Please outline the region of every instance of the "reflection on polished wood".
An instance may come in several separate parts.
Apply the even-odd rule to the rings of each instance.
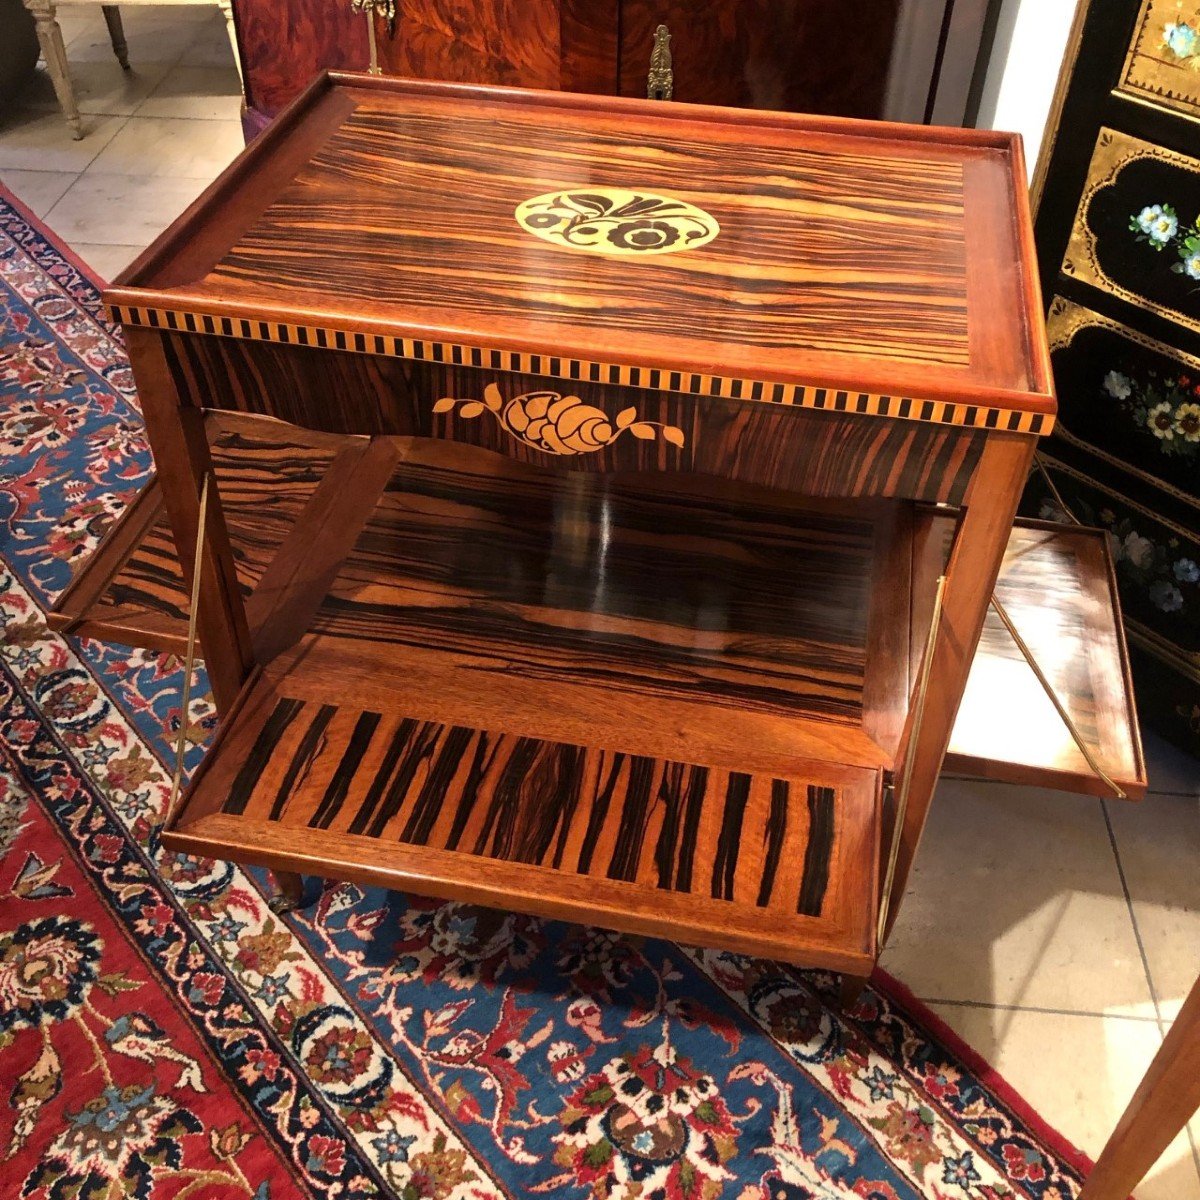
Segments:
[[[1133,799],[1144,796],[1147,782],[1114,575],[1104,532],[1036,522],[1020,522],[1010,538],[996,592],[1100,767]],[[996,613],[989,612],[956,721],[945,766],[947,771],[1112,797],[1112,790],[1093,771]],[[918,535],[918,572],[926,581],[915,586],[915,596],[927,596],[929,584],[943,568],[953,525],[947,517],[934,517]],[[923,627],[918,613],[915,630]]]
[[[831,515],[814,525],[812,508],[776,494],[727,490],[697,501],[695,481],[559,479],[474,451],[409,445],[359,537],[313,609],[313,629],[345,640],[367,635],[373,656],[431,643],[477,651],[498,665],[519,653],[526,670],[546,678],[570,679],[577,663],[604,662],[608,679],[678,698],[704,686],[735,704],[785,715],[797,703],[828,721],[863,721],[884,751],[895,753],[897,730],[885,704],[865,702],[866,683],[903,710],[905,686],[884,680],[882,655],[870,655],[866,595],[873,542],[869,524]],[[1023,522],[1013,531],[997,590],[1103,768],[1133,797],[1145,793],[1145,771],[1106,546],[1100,533]],[[985,625],[945,763],[947,771],[1106,795],[1014,644],[993,613]],[[151,484],[47,618],[54,627],[180,653],[185,640],[187,595],[165,517]],[[353,439],[323,437],[265,420],[214,415],[214,459],[244,589],[249,595],[314,489],[317,475]],[[954,528],[951,517],[923,510],[913,531],[913,654],[928,626],[928,604]],[[270,611],[261,591],[250,603],[259,615]],[[835,641],[850,648],[834,656]]]

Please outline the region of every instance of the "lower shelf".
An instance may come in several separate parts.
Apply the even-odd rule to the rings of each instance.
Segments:
[[[867,974],[874,960],[881,819],[881,772],[858,768],[797,763],[787,775],[770,775],[482,729],[329,701],[327,690],[307,685],[304,671],[267,669],[249,688],[194,782],[163,844],[170,849],[379,884],[445,898],[460,899],[838,970]]]

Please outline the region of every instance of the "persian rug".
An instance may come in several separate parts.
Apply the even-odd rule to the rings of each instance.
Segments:
[[[164,854],[155,837],[169,789],[169,744],[185,722],[194,766],[215,721],[201,677],[189,712],[180,712],[181,672],[176,659],[49,633],[41,614],[152,470],[132,382],[117,332],[104,321],[94,280],[12,201],[0,195],[0,1098],[0,1195],[48,1200],[340,1197],[460,1200],[537,1195],[614,1200],[762,1200],[1073,1199],[1085,1163],[903,991],[885,981],[845,1015],[835,1007],[836,977],[762,961],[344,884],[310,885],[310,906],[281,920],[266,907],[264,879],[227,863]]]

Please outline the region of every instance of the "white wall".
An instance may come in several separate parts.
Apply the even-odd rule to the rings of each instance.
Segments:
[[[984,83],[978,120],[978,126],[1022,133],[1024,138],[1028,169],[1033,172],[1076,6],[1075,0],[1003,0],[991,59]]]

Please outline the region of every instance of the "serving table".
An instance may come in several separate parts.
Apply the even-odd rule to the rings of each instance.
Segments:
[[[59,628],[182,652],[193,620],[221,716],[219,735],[162,830],[166,847],[593,923],[867,975],[893,922],[953,730],[959,769],[1100,793],[1139,794],[1145,783],[1106,546],[1098,533],[1013,521],[1037,442],[1055,420],[1018,140],[1007,135],[335,74],[319,78],[104,296],[125,332],[158,475],[56,606]],[[1071,737],[1002,619],[1017,627],[1075,731]]]

